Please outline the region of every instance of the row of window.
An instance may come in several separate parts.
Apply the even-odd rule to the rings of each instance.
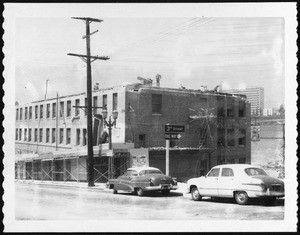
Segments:
[[[72,100],[67,100],[69,101],[63,101],[51,103],[44,105],[43,104],[21,108],[17,108],[16,111],[16,120],[22,120],[23,118],[23,113],[24,115],[24,120],[31,119],[33,118],[33,112],[34,114],[34,118],[37,119],[39,118],[42,119],[44,118],[44,111],[46,111],[45,115],[47,119],[48,118],[56,118],[56,116],[61,117],[65,117],[65,113],[67,118],[72,116]],[[80,99],[76,99],[74,104],[73,104],[75,107],[75,111],[74,116],[79,116],[80,114]],[[113,110],[117,110],[118,100],[118,95],[117,93],[113,93]],[[102,107],[107,107],[107,95],[103,95],[102,100]],[[93,100],[93,105],[94,107],[98,107],[98,97],[94,95]],[[96,108],[92,110],[94,114],[98,114],[98,109]],[[85,101],[84,106],[87,107],[87,98],[85,98]],[[85,117],[86,116],[86,112],[84,112]],[[66,104],[66,110],[65,107],[65,102]],[[45,108],[46,106],[46,110],[44,110]]]
[[[227,129],[227,146],[235,146],[235,140],[237,136],[239,146],[245,146],[246,144],[246,129],[238,129],[236,134],[235,132],[235,129]],[[225,147],[225,129],[218,128],[217,132],[218,138],[218,145],[221,146]]]
[[[234,117],[235,115],[235,111],[234,102],[233,98],[227,105],[227,107],[228,108],[224,109],[225,103],[224,105],[225,101],[224,97],[220,97],[218,100],[218,106],[217,113],[218,117],[226,117],[224,116],[230,117]],[[152,114],[162,114],[162,94],[152,94]],[[239,101],[238,108],[238,117],[245,117],[246,115],[246,105],[244,101]],[[205,103],[207,100],[207,98],[201,98],[200,96],[199,102],[201,103]]]
[[[58,138],[58,143],[60,144],[64,144],[64,140],[66,145],[71,144],[71,128],[60,128],[58,129],[59,133],[56,133],[56,128],[28,128],[23,129],[21,128],[17,128],[16,131],[15,137],[16,141],[38,142],[39,143],[49,143],[51,144],[56,143],[56,138]],[[82,144],[83,146],[87,144],[87,135],[86,129],[82,129],[77,128],[76,131],[76,145],[80,145]],[[45,132],[45,136],[44,138],[44,134]],[[82,142],[81,144],[81,140],[82,138]]]

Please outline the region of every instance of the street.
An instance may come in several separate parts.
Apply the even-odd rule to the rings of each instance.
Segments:
[[[232,200],[221,199],[217,200],[213,200],[209,198],[205,198],[201,201],[192,201],[190,195],[183,194],[179,192],[171,192],[169,197],[164,197],[159,193],[155,193],[142,197],[125,193],[112,194],[109,190],[98,190],[86,188],[56,187],[45,185],[31,185],[20,182],[15,182],[16,200],[16,219],[21,220],[119,220],[179,220],[257,220],[261,219],[266,220],[284,220],[284,199],[277,200],[275,206],[265,206],[256,200],[245,206],[238,205]]]

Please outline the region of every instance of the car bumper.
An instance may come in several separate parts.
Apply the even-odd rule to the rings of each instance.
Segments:
[[[169,190],[174,190],[178,189],[178,186],[176,185],[161,185],[157,186],[148,186],[143,189],[146,191],[154,191]]]
[[[284,192],[272,191],[268,190],[265,192],[257,192],[254,194],[258,197],[269,197],[267,196],[276,197],[284,197],[285,195],[285,193]]]

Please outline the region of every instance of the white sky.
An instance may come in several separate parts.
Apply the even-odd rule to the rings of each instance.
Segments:
[[[161,86],[179,88],[181,84],[187,88],[199,89],[202,84],[211,89],[223,82],[223,89],[230,88],[243,88],[247,86],[260,86],[265,88],[265,108],[277,107],[284,102],[284,19],[279,17],[261,18],[256,17],[246,18],[202,17],[183,17],[161,18],[157,17],[143,18],[114,18],[104,17],[102,23],[92,22],[91,31],[99,30],[99,32],[91,36],[91,55],[110,56],[110,61],[96,61],[92,63],[92,71],[93,83],[99,82],[101,88],[127,83],[137,82],[137,76],[154,79],[157,73],[162,75]],[[81,38],[85,33],[85,25],[82,21],[69,18],[59,18],[24,17],[15,19],[15,56],[16,100],[22,103],[45,98],[46,80],[49,79],[47,97],[52,98],[56,96],[56,92],[62,95],[84,92],[86,88],[86,70],[85,63],[77,57],[67,56],[67,53],[86,54],[86,41]]]

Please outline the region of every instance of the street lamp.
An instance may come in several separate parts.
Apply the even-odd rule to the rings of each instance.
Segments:
[[[104,125],[108,127],[109,135],[109,150],[112,150],[112,128],[113,126],[116,127],[116,120],[118,116],[118,113],[115,109],[112,113],[113,121],[111,119],[111,114],[108,121],[106,120],[108,115],[108,113],[106,109],[105,108],[102,112],[102,116],[104,120]],[[111,178],[111,174],[113,171],[111,162],[111,158],[109,158],[108,176],[109,180]]]

